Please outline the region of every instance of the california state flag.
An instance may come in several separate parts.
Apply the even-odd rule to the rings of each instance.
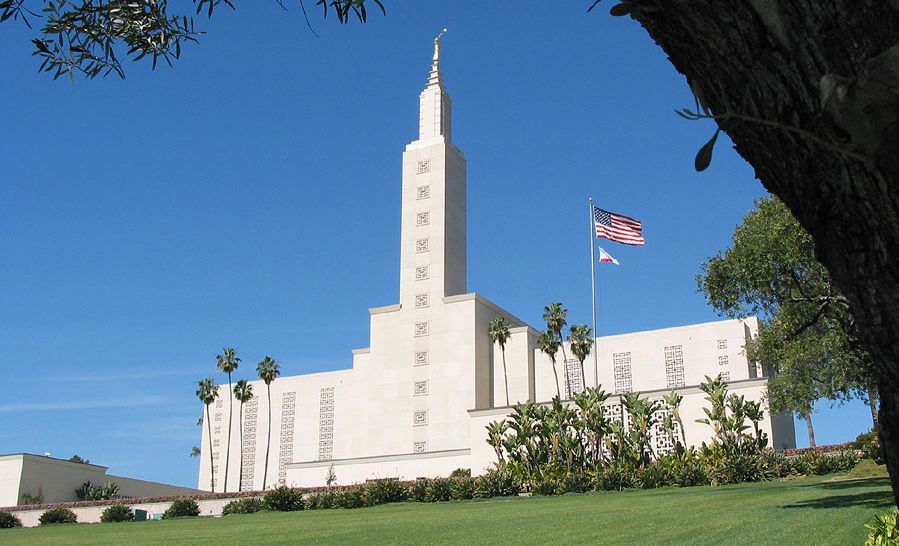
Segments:
[[[613,257],[600,246],[599,247],[599,261],[602,263],[611,263],[616,265],[620,265],[618,260]]]

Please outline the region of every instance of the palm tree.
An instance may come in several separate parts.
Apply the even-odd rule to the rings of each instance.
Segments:
[[[548,330],[541,333],[538,339],[538,345],[541,351],[547,355],[550,359],[555,379],[557,390],[557,396],[561,399],[559,380],[556,368],[556,355],[559,348],[559,344],[554,335],[551,331]]]
[[[266,485],[270,450],[271,424],[271,400],[270,385],[276,378],[279,374],[280,368],[280,364],[269,356],[265,356],[263,360],[257,364],[257,373],[259,378],[265,382],[267,388],[268,410],[268,426],[264,472],[262,488],[265,489]]]
[[[505,317],[500,316],[496,318],[489,323],[488,333],[491,343],[499,343],[501,348],[503,364],[505,390],[506,398],[506,405],[509,406],[509,393],[507,372],[504,348],[506,342],[510,336],[510,324]]]
[[[198,390],[195,392],[198,397],[205,405],[205,411],[209,442],[210,466],[211,492],[214,493],[215,477],[213,470],[214,464],[212,445],[212,423],[209,418],[209,408],[219,395],[218,388],[211,377],[198,382]]]
[[[230,395],[232,390],[231,379],[232,372],[237,369],[241,358],[236,356],[236,350],[233,348],[223,348],[223,355],[216,355],[217,365],[218,369],[228,374],[229,412],[226,446],[226,455],[224,479],[223,491],[227,491],[229,462],[230,450],[231,444],[232,410],[233,404]]]
[[[558,341],[562,351],[564,367],[567,379],[568,377],[567,359],[562,332],[567,323],[566,318],[568,310],[564,308],[562,302],[556,302],[544,307],[544,313],[543,318],[546,323],[548,331],[552,332]]]
[[[503,454],[503,443],[505,439],[505,434],[509,427],[508,422],[504,419],[502,420],[489,423],[486,427],[488,434],[487,443],[493,447],[497,456],[498,463],[501,465],[505,462]]]
[[[239,419],[240,441],[241,449],[238,491],[242,490],[244,468],[243,445],[244,432],[243,419],[243,414],[244,404],[253,398],[252,385],[245,380],[240,380],[234,387],[234,396],[240,401]]]
[[[594,341],[591,335],[592,329],[586,325],[572,325],[570,328],[569,342],[572,352],[579,362],[583,387],[586,388],[586,380],[584,370],[584,361],[591,351]]]

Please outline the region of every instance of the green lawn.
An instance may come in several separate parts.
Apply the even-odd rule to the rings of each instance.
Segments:
[[[728,486],[624,492],[425,504],[405,503],[353,510],[327,510],[287,513],[265,513],[155,522],[53,526],[46,528],[0,530],[0,544],[92,545],[107,544],[134,546],[145,544],[282,544],[311,543],[332,544],[365,543],[544,544],[549,543],[642,544],[772,544],[862,544],[867,533],[862,525],[893,502],[888,481],[881,478],[850,481],[832,481],[818,477],[808,479]]]

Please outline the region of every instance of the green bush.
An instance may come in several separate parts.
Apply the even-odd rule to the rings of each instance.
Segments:
[[[9,512],[5,511],[0,511],[0,529],[4,529],[18,527],[22,526],[21,520],[15,515]]]
[[[452,499],[452,481],[447,478],[437,478],[430,481],[425,498],[425,502],[438,502],[447,501]]]
[[[100,519],[102,523],[133,521],[135,516],[131,510],[130,506],[122,504],[116,504],[108,507],[102,512]]]
[[[336,493],[329,491],[315,493],[305,498],[305,509],[328,509],[336,507]]]
[[[71,510],[64,507],[59,507],[55,508],[52,508],[44,512],[39,518],[40,525],[76,523],[77,521],[77,515]]]
[[[671,485],[674,481],[673,475],[669,466],[660,462],[656,462],[642,469],[638,473],[637,478],[640,484],[643,489],[651,489]]]
[[[302,491],[282,485],[268,491],[264,494],[263,503],[266,510],[287,512],[301,510],[304,508],[303,497]]]
[[[764,481],[770,479],[771,475],[763,460],[762,456],[758,453],[747,451],[735,451],[720,456],[713,457],[708,460],[708,474],[710,481],[714,485]]]
[[[410,499],[415,502],[426,502],[427,494],[429,488],[430,480],[426,479],[419,479],[414,482],[410,488]]]
[[[471,470],[468,468],[457,468],[451,472],[449,478],[456,478],[471,477]]]
[[[340,508],[351,509],[363,507],[366,505],[365,492],[362,487],[353,487],[337,493],[335,497],[335,507]]]
[[[632,465],[624,463],[616,463],[605,468],[597,475],[596,488],[611,491],[619,491],[636,488],[639,484],[635,470]]]
[[[469,477],[456,477],[450,478],[451,482],[451,491],[452,499],[457,500],[465,500],[474,498],[476,489],[476,480]]]
[[[245,514],[256,513],[263,509],[264,505],[263,501],[261,499],[252,497],[235,500],[230,502],[223,507],[222,515],[239,514]]]
[[[491,468],[484,474],[476,478],[475,496],[479,498],[488,498],[510,496],[515,496],[519,494],[521,487],[519,483],[512,473],[504,469]]]
[[[876,430],[872,430],[858,435],[855,441],[850,444],[852,448],[862,451],[864,458],[872,459],[879,464],[884,464],[882,447]]]
[[[163,514],[163,519],[169,519],[179,517],[194,517],[199,516],[199,506],[196,500],[189,498],[177,498]]]
[[[403,502],[409,498],[409,487],[404,483],[390,479],[384,479],[368,482],[363,486],[364,498],[364,504],[367,506],[373,506],[386,503]]]
[[[870,530],[864,546],[894,546],[899,545],[899,528],[897,528],[897,517],[899,517],[899,513],[895,507],[886,512],[877,516],[873,522],[864,526]]]

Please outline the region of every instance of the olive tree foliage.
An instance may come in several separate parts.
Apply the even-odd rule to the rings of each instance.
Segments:
[[[173,60],[180,58],[183,44],[197,42],[204,32],[195,25],[194,16],[203,15],[210,19],[221,7],[235,8],[236,0],[191,0],[194,8],[189,14],[170,10],[167,0],[0,0],[0,22],[19,21],[31,28],[39,26],[39,35],[31,39],[35,48],[32,54],[42,59],[38,71],[52,74],[54,79],[66,75],[73,79],[77,73],[89,78],[114,74],[125,78],[124,60],[140,61],[148,58],[154,70],[160,59],[170,66]],[[368,16],[366,5],[374,5],[386,14],[386,10],[379,0],[315,0],[325,17],[332,11],[340,23],[346,23],[353,19],[365,22]],[[277,5],[286,10],[288,0],[273,0]],[[296,0],[305,16],[306,8],[303,0]]]
[[[759,200],[735,230],[732,247],[719,253],[703,264],[696,281],[711,305],[721,314],[732,317],[760,316],[760,331],[758,337],[746,343],[747,356],[773,369],[775,373],[769,382],[769,404],[772,412],[788,410],[809,418],[814,401],[823,398],[843,400],[856,397],[867,399],[876,389],[870,357],[859,345],[854,321],[845,297],[836,291],[825,268],[815,257],[813,240],[778,198],[770,197]]]

